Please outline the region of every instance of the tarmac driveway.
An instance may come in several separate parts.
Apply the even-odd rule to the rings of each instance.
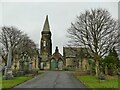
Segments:
[[[39,75],[34,78],[23,83],[15,87],[16,88],[85,88],[83,84],[73,76],[71,72],[67,71],[48,71],[44,73],[40,75]]]

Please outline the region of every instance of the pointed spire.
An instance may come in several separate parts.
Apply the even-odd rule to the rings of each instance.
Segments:
[[[56,46],[55,52],[59,52],[58,46]]]
[[[46,15],[46,19],[44,24],[43,31],[50,31],[50,28],[48,19],[48,15]]]

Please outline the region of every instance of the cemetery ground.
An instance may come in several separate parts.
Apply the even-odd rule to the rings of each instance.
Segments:
[[[33,78],[33,76],[23,76],[19,77],[14,77],[13,79],[9,80],[3,80],[2,83],[2,87],[4,90],[15,87],[15,86],[24,82],[28,80]]]
[[[42,74],[44,72],[37,72],[39,73],[29,74],[17,76],[14,76],[12,79],[8,80],[3,80],[5,79],[0,80],[0,86],[2,86],[2,90],[7,90],[16,86],[29,80],[33,78],[38,75]],[[2,75],[2,77],[3,77],[3,76]]]
[[[75,71],[74,73],[73,73],[75,77],[83,83],[87,88],[91,88],[91,90],[97,90],[98,89],[103,90],[101,89],[110,90],[108,89],[113,90],[119,90],[120,88],[119,86],[120,82],[120,78],[117,76],[108,76],[110,75],[105,76],[105,80],[100,80],[95,77],[97,76],[91,75],[93,76],[89,75],[88,75],[82,72]]]
[[[106,80],[98,80],[94,75],[92,76],[85,74],[84,74],[79,71],[80,72],[76,71],[45,71],[45,72],[41,74],[41,71],[38,75],[34,76],[29,75],[29,76],[14,77],[13,79],[9,80],[2,80],[2,86],[3,90],[7,90],[9,88],[14,88],[12,87],[19,88],[35,88],[33,87],[38,88],[89,88],[93,90],[93,89],[95,90],[99,88],[100,90],[104,89],[107,90],[111,89],[109,90],[118,90],[119,86],[118,83],[119,85],[118,77],[112,76],[106,76]]]

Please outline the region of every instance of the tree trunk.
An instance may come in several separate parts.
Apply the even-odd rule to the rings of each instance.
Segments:
[[[83,70],[82,67],[83,66],[82,63],[82,58],[81,61],[81,70]]]
[[[100,61],[96,60],[96,77],[98,77],[99,73],[99,62]]]
[[[90,74],[92,77],[92,65],[91,63],[89,67],[90,69]]]
[[[105,67],[105,75],[108,75],[108,68],[106,64]]]

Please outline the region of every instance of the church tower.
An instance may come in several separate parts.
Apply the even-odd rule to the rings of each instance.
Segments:
[[[40,49],[41,61],[40,65],[41,69],[49,69],[48,63],[49,61],[49,59],[52,54],[52,46],[51,33],[48,19],[48,15],[47,14],[46,19],[44,24],[43,31],[41,33],[42,35],[40,45]]]

